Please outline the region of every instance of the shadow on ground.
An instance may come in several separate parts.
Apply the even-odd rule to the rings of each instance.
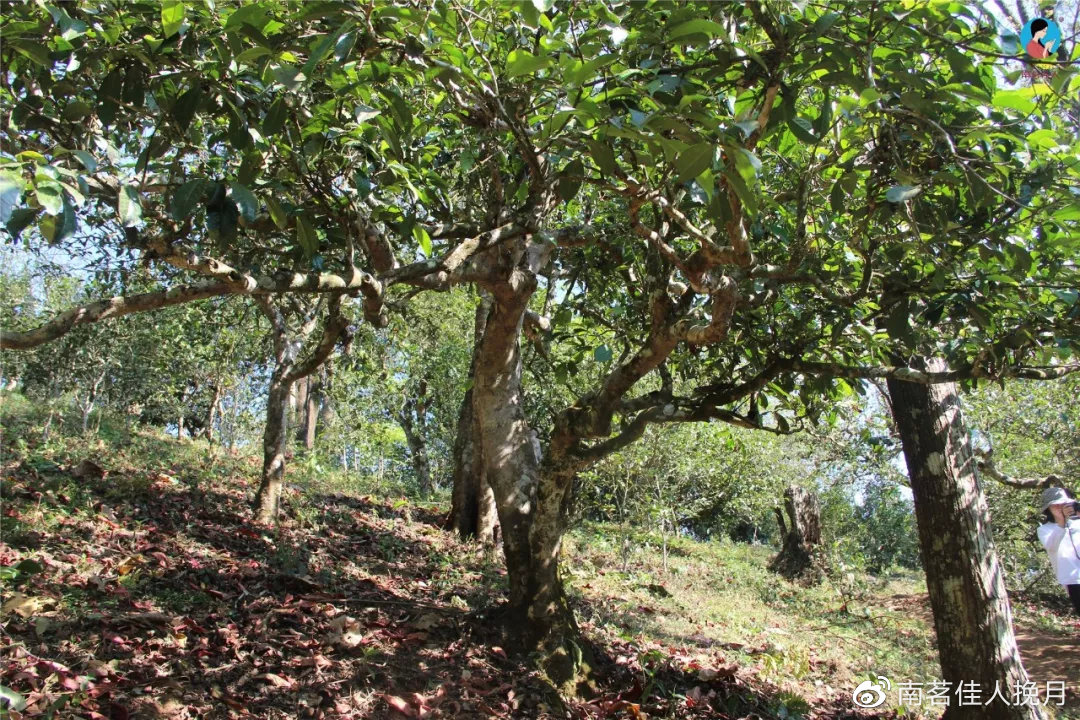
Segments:
[[[441,514],[396,502],[336,495],[290,496],[282,528],[258,528],[248,523],[247,488],[239,480],[208,486],[179,465],[145,468],[110,466],[108,452],[89,458],[62,458],[53,463],[27,462],[5,447],[2,567],[24,569],[6,586],[0,682],[26,699],[20,716],[122,720],[134,718],[416,718],[673,717],[771,717],[782,702],[769,687],[726,671],[626,645],[595,648],[603,658],[598,697],[557,709],[545,681],[509,651],[489,607],[501,594],[502,570],[485,550],[459,543],[443,530]],[[838,705],[812,709],[817,718],[865,717]]]

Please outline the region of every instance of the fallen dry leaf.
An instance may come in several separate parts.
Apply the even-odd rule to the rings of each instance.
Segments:
[[[391,709],[408,717],[418,717],[417,711],[403,698],[396,696],[384,694],[382,697]]]
[[[364,639],[361,623],[354,617],[343,615],[331,621],[330,626],[330,631],[328,636],[330,644],[340,644],[350,648],[355,647]]]
[[[13,592],[10,597],[0,608],[0,616],[4,616],[13,612],[25,619],[34,615],[40,611],[47,605],[55,601],[50,599],[28,596],[20,592]]]
[[[290,688],[293,686],[293,682],[279,675],[272,673],[266,673],[259,676],[259,677],[268,681],[275,687],[282,688]]]

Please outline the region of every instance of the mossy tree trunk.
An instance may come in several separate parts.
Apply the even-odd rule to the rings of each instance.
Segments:
[[[992,537],[987,503],[974,470],[975,464],[955,384],[928,385],[888,379],[888,390],[910,477],[922,557],[933,614],[943,679],[954,687],[973,682],[981,691],[982,702],[988,702],[998,687],[1007,701],[996,699],[989,706],[951,703],[944,716],[948,720],[1043,720],[1047,716],[1038,706],[1010,704],[1013,689],[1028,682],[1014,638],[1011,610]],[[915,369],[930,372],[946,372],[946,364],[939,359],[919,360]]]

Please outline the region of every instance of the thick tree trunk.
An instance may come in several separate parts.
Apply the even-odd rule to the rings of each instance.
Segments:
[[[282,378],[286,375],[285,368],[279,365],[272,376],[267,400],[266,417],[263,439],[264,459],[260,485],[255,498],[256,522],[270,524],[276,521],[280,497],[284,481],[288,410],[288,403],[292,383],[287,382]]]
[[[783,534],[782,549],[769,565],[770,569],[790,579],[800,579],[813,582],[822,578],[815,565],[815,551],[821,543],[821,524],[819,502],[814,494],[801,487],[789,486],[785,491],[785,508],[789,522],[785,527],[783,515],[777,507],[776,512]]]
[[[961,683],[977,685],[984,704],[994,695],[996,686],[1008,701],[1014,688],[1028,681],[1014,638],[1011,613],[1002,572],[992,540],[987,504],[974,470],[974,462],[955,384],[928,386],[889,379],[888,389],[910,476],[922,557],[933,612],[943,678],[955,689]],[[949,720],[1043,720],[1047,715],[1037,706],[1017,706],[996,698],[988,705],[951,703],[944,716]],[[947,370],[945,362],[933,358],[915,369],[937,372]]]
[[[509,582],[509,614],[507,627],[516,642],[527,652],[538,651],[541,667],[555,685],[575,692],[574,682],[589,672],[589,654],[565,597],[558,567],[561,539],[566,529],[569,493],[574,473],[561,468],[557,458],[549,457],[541,464],[540,446],[524,415],[521,387],[520,338],[524,313],[537,282],[532,274],[515,270],[495,297],[478,350],[473,387],[473,409],[478,423],[480,452],[488,483],[494,492]]]

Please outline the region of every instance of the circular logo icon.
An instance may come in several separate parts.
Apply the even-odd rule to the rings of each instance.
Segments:
[[[878,676],[878,683],[871,680],[864,681],[856,687],[852,695],[852,699],[856,706],[864,708],[873,708],[881,705],[886,701],[886,696],[884,690],[891,688],[891,684],[888,679],[882,676]]]
[[[1028,56],[1039,60],[1051,58],[1060,46],[1062,35],[1060,28],[1054,20],[1039,17],[1028,21],[1021,30],[1020,40]]]

